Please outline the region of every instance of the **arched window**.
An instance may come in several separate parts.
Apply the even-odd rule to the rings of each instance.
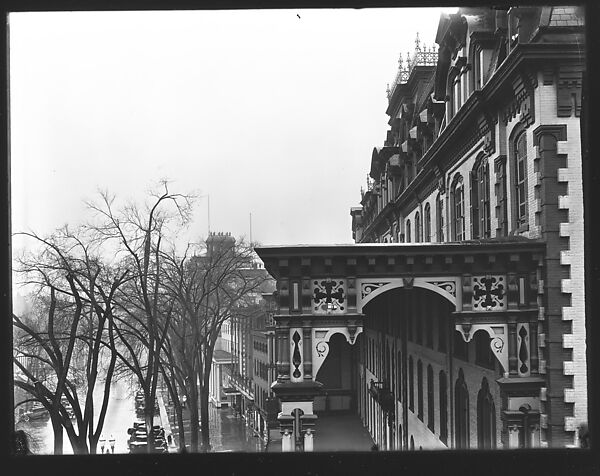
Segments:
[[[424,213],[424,242],[431,242],[431,208],[429,203],[428,202],[425,206]]]
[[[415,242],[421,242],[421,224],[420,213],[417,211],[415,215]]]
[[[418,406],[417,417],[423,422],[423,368],[421,360],[418,360],[417,365],[417,378]]]
[[[452,213],[452,237],[453,241],[460,241],[464,240],[465,227],[464,216],[464,189],[462,176],[457,174],[454,179],[451,187]]]
[[[455,116],[457,114],[462,104],[462,76],[459,74],[457,74],[454,80],[453,86],[454,86],[453,96],[454,102],[453,111]]]
[[[442,370],[439,374],[439,397],[440,419],[440,440],[447,444],[448,430],[448,405],[447,384],[446,373]]]
[[[434,386],[433,369],[431,365],[428,365],[427,372],[427,399],[428,407],[427,424],[429,429],[433,432],[435,431],[435,422],[434,424],[435,417],[434,408],[435,404],[434,399]]]
[[[508,236],[508,217],[507,194],[507,183],[506,160],[506,156],[501,156],[495,160],[495,168],[497,184],[497,201],[499,209],[498,212],[498,221],[497,236]]]
[[[490,337],[487,331],[479,330],[474,334],[473,339],[475,342],[475,359],[477,364],[484,367],[492,369],[496,368],[495,367],[495,358],[491,349],[490,344]]]
[[[442,307],[438,307],[437,319],[438,323],[438,352],[446,352],[447,346],[446,340],[447,338],[447,330],[448,324],[446,315],[445,315],[439,311],[444,308]]]
[[[411,242],[411,224],[410,220],[407,220],[406,225],[406,242],[409,243]]]
[[[428,347],[433,349],[434,322],[433,310],[428,309],[425,318],[425,324],[426,344]]]
[[[480,157],[471,173],[471,201],[472,223],[472,238],[477,239],[489,238],[491,234],[490,205],[489,174],[489,166],[486,157]]]
[[[454,353],[454,357],[458,358],[465,361],[468,361],[468,349],[469,347],[467,342],[463,338],[461,333],[457,331],[453,331],[454,339],[453,345]]]
[[[444,242],[444,213],[443,200],[439,192],[436,198],[436,224],[437,242]]]
[[[464,377],[463,370],[460,368],[458,378],[455,385],[455,406],[456,448],[461,449],[469,449],[469,398],[468,391]]]
[[[414,412],[414,376],[413,359],[411,355],[408,360],[409,385],[409,409]]]
[[[386,339],[385,346],[385,350],[384,363],[385,367],[383,370],[384,378],[388,385],[391,385],[391,358],[389,348],[389,344],[387,340]],[[382,346],[382,351],[383,349],[383,344]]]
[[[402,358],[401,351],[398,351],[397,354],[396,377],[397,394],[397,398],[400,402],[402,399],[402,393],[401,395],[402,389]]]
[[[410,440],[410,450],[415,450],[415,446],[414,439],[413,435],[411,435]]]
[[[528,195],[527,186],[527,144],[525,131],[521,131],[512,142],[512,152],[513,156],[512,160],[513,194],[513,221],[515,230],[519,231],[525,229],[528,221],[527,216],[527,208]]]
[[[477,424],[478,448],[483,449],[496,449],[496,420],[495,407],[487,379],[484,377],[482,380],[481,388],[478,393],[477,408]]]

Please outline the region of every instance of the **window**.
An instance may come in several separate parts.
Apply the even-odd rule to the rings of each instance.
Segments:
[[[497,203],[498,228],[497,232],[498,236],[508,236],[508,218],[507,195],[506,161],[506,157],[501,155],[500,159],[495,162],[496,177],[497,177],[496,189]]]
[[[423,368],[421,360],[418,360],[417,367],[417,380],[418,404],[418,408],[417,417],[423,422]]]
[[[495,406],[489,388],[488,380],[484,377],[482,380],[481,388],[478,393],[477,406],[477,426],[478,448],[483,449],[496,449],[496,423]]]
[[[454,179],[451,193],[452,197],[452,237],[453,241],[461,241],[465,238],[464,233],[465,224],[464,223],[464,189],[462,176],[457,174]]]
[[[485,331],[481,330],[476,332],[474,336],[475,346],[475,355],[476,363],[487,368],[494,369],[495,367],[495,358],[490,347],[490,339],[489,334]]]
[[[397,394],[397,398],[400,402],[402,399],[402,394],[401,396],[402,388],[402,358],[401,351],[398,351],[397,354],[396,377],[396,383],[397,388],[396,390]]]
[[[413,313],[409,313],[407,317],[406,316],[407,322],[407,339],[412,342],[414,341],[413,330]]]
[[[424,241],[427,242],[431,242],[431,208],[429,203],[428,202],[425,206],[424,213]]]
[[[435,417],[434,408],[435,404],[434,399],[434,394],[433,369],[431,365],[428,365],[427,372],[427,391],[428,413],[427,424],[429,429],[433,432],[435,431],[435,422],[434,424]]]
[[[527,182],[526,178],[527,168],[527,148],[525,132],[521,132],[514,142],[514,155],[513,162],[514,172],[513,174],[514,180],[513,184],[514,188],[514,223],[517,230],[521,229],[527,225]]]
[[[461,74],[457,75],[454,81],[454,93],[453,97],[454,101],[454,115],[456,115],[461,106],[462,102],[461,101],[461,89],[462,91],[461,82]]]
[[[474,62],[475,66],[474,70],[475,82],[475,88],[480,89],[484,84],[483,80],[484,76],[484,59],[483,50],[477,47],[474,57]]]
[[[436,222],[437,242],[444,242],[444,216],[443,199],[441,198],[441,194],[438,193],[436,200]]]
[[[409,409],[414,412],[414,376],[413,359],[411,355],[408,360],[409,383]]]
[[[444,308],[440,306],[438,309],[437,317],[438,323],[438,352],[445,352],[447,348],[446,340],[447,338],[447,323],[446,318],[442,311]]]
[[[454,333],[454,355],[455,357],[468,362],[468,343],[464,341],[464,340],[460,332],[456,331]]]
[[[469,449],[469,399],[468,390],[464,378],[463,370],[460,368],[458,378],[455,385],[455,413],[456,449]]]
[[[415,242],[421,242],[421,224],[420,213],[417,211],[415,215]]]
[[[426,336],[426,344],[429,348],[433,349],[434,321],[432,311],[431,309],[427,309],[427,312],[425,316],[426,322],[425,330]]]
[[[439,376],[439,397],[440,419],[440,440],[447,444],[448,430],[448,418],[447,385],[446,375],[444,371],[440,371]]]
[[[471,199],[472,221],[472,237],[482,239],[491,237],[490,204],[489,177],[489,169],[488,162],[485,157],[481,157],[477,162],[471,174]]]
[[[410,220],[407,220],[406,225],[406,242],[410,243],[411,241],[411,224]]]

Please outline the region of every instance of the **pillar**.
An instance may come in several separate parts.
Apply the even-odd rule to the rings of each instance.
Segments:
[[[287,428],[282,436],[282,452],[291,452],[293,451],[292,440],[292,436]]]
[[[510,315],[508,318],[508,345],[509,355],[508,359],[509,367],[509,374],[512,378],[518,376],[518,368],[517,345],[517,319],[515,315]]]
[[[313,435],[311,429],[307,429],[305,434],[304,437],[304,451],[307,452],[312,452],[313,450]]]

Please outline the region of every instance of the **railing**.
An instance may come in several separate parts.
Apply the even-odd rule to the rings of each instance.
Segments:
[[[438,53],[435,46],[428,48],[425,46],[420,47],[420,41],[417,33],[414,52],[411,59],[410,53],[407,53],[407,58],[405,63],[401,53],[399,57],[399,68],[397,74],[391,87],[388,84],[387,92],[388,100],[391,98],[397,86],[407,82],[415,66],[436,66],[438,57]]]

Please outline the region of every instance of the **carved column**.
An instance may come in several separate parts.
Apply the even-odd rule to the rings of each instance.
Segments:
[[[530,353],[530,375],[538,375],[539,371],[538,343],[538,318],[537,314],[530,319],[529,323]]]
[[[311,328],[303,328],[303,355],[304,379],[312,379],[312,347]]]
[[[517,344],[517,319],[516,315],[512,314],[508,316],[508,332],[509,354],[509,375],[512,377],[518,377],[518,367]]]
[[[289,328],[277,327],[275,332],[276,336],[277,354],[277,380],[289,380],[290,376],[289,367],[290,363],[289,356],[289,341],[288,336]]]

